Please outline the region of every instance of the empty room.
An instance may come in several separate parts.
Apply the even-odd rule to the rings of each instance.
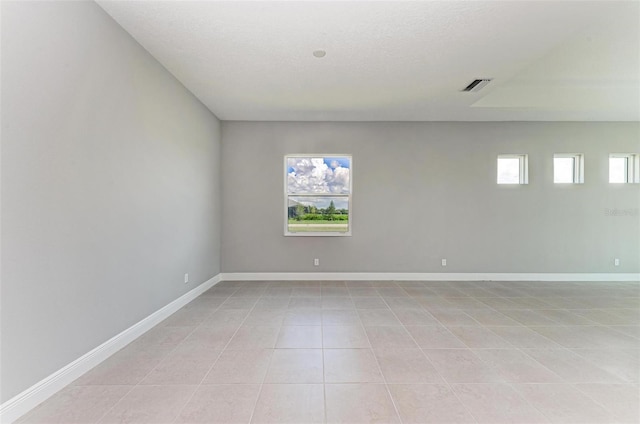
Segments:
[[[8,424],[387,423],[640,423],[640,1],[162,1],[153,0],[1,1],[0,6],[1,192],[0,219],[0,422]]]

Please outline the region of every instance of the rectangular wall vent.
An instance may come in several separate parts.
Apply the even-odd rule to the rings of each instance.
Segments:
[[[463,89],[462,91],[467,92],[476,92],[480,90],[488,84],[492,79],[488,78],[484,79],[477,79],[475,80]]]

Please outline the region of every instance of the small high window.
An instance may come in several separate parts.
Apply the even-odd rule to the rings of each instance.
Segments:
[[[609,183],[639,183],[640,179],[639,154],[610,154],[609,159]]]
[[[503,155],[498,155],[497,162],[497,184],[528,184],[528,158],[526,154],[505,154]]]
[[[554,154],[553,173],[554,171],[554,183],[580,184],[584,183],[584,155],[580,154]]]

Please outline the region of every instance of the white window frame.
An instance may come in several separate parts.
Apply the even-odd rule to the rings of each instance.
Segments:
[[[352,235],[352,230],[353,204],[352,200],[353,188],[352,180],[353,176],[353,158],[351,154],[330,154],[325,153],[321,154],[288,154],[284,156],[284,235],[288,237],[348,237]],[[332,193],[323,194],[313,193],[288,193],[288,158],[349,158],[349,185],[348,194]],[[290,197],[324,197],[331,198],[340,197],[348,199],[348,208],[347,231],[298,232],[293,232],[289,231],[289,214],[288,210]]]
[[[528,184],[528,154],[500,154],[497,156],[496,169],[496,173],[498,173],[498,165],[501,159],[519,159],[519,183],[505,183],[499,181],[499,175],[497,175],[497,184],[502,185],[524,185]]]
[[[562,153],[560,154],[553,154],[553,178],[554,184],[584,184],[584,154],[578,153]],[[569,182],[555,182],[555,158],[569,158],[573,159],[573,181]]]
[[[626,159],[626,168],[625,173],[626,177],[626,181],[621,183],[613,182],[609,179],[609,184],[635,184],[640,183],[640,155],[632,153],[613,153],[609,155],[609,159],[616,158],[622,158]],[[609,170],[611,166],[611,162],[609,160]]]

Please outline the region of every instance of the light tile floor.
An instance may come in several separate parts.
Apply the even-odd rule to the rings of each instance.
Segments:
[[[324,282],[222,282],[19,420],[23,423],[383,423],[640,423],[640,283],[608,282],[400,282],[328,281]]]

